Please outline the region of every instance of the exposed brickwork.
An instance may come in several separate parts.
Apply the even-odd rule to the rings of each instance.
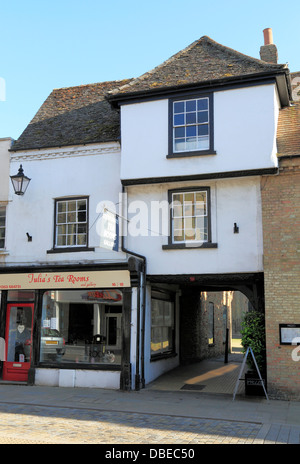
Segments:
[[[231,336],[239,336],[239,333],[233,331],[233,322],[232,315],[234,313],[238,329],[240,329],[240,323],[242,316],[248,309],[248,300],[246,296],[239,292],[228,291],[208,292],[201,292],[190,288],[182,291],[180,307],[180,327],[181,363],[188,363],[219,356],[223,356],[225,352],[224,334],[225,336],[223,313],[224,306],[227,306],[227,327],[229,330],[229,351],[231,348]],[[209,343],[210,334],[209,325],[209,310],[210,304],[213,304],[214,319],[213,343]]]
[[[201,314],[200,311],[200,295],[199,290],[188,289],[182,291],[182,295],[180,301],[180,351],[181,363],[186,364],[201,359],[200,341]]]
[[[263,219],[264,245],[265,306],[266,320],[267,363],[268,385],[269,394],[288,399],[300,399],[300,362],[292,361],[292,352],[294,346],[280,345],[279,330],[279,323],[300,323],[300,174],[300,157],[286,157],[280,159],[280,170],[278,176],[263,177],[261,186]]]
[[[233,295],[233,292],[203,292],[201,296],[201,351],[202,359],[205,359],[225,354],[225,349],[223,310],[225,305],[227,308],[227,328],[230,328],[231,324],[231,313],[230,309]],[[210,336],[209,313],[210,304],[213,304],[214,318],[214,322],[213,339],[212,343],[209,343]]]

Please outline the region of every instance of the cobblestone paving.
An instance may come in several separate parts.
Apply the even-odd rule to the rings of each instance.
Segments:
[[[23,444],[123,444],[187,444],[191,445],[204,444],[221,444],[230,443],[234,444],[267,443],[265,439],[270,430],[265,430],[261,436],[262,424],[245,422],[178,417],[163,415],[100,411],[92,410],[9,404],[0,406],[0,444],[18,443]],[[284,434],[280,427],[270,438],[275,441],[281,432],[283,441],[287,442],[289,431]]]

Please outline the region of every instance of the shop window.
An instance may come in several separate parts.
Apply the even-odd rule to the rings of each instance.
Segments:
[[[63,363],[90,364],[121,364],[121,331],[122,309],[122,293],[118,290],[108,290],[78,291],[45,291],[43,298],[40,345],[40,362],[59,364]]]
[[[151,357],[160,356],[166,354],[174,353],[175,348],[175,338],[174,323],[175,315],[174,302],[152,298],[151,303]]]

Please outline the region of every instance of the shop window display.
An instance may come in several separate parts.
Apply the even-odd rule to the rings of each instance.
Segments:
[[[114,289],[85,291],[83,290],[48,291],[43,294],[40,347],[40,362],[51,363],[119,364],[121,363],[121,331],[122,309],[122,295],[121,291]]]
[[[173,301],[166,301],[152,298],[151,302],[152,306],[151,313],[151,353],[152,357],[169,353],[172,353],[174,350],[174,322],[175,316],[174,312],[175,310]]]

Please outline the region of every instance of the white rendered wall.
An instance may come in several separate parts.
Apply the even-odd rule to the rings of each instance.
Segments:
[[[132,213],[127,215],[130,220],[127,235],[125,239],[127,248],[135,252],[145,255],[147,259],[147,274],[200,274],[258,272],[263,271],[263,252],[260,183],[260,177],[243,177],[245,178],[227,179],[210,181],[144,185],[127,187],[128,203],[128,208]],[[200,249],[194,248],[174,250],[165,250],[161,247],[168,244],[168,237],[164,226],[169,224],[168,210],[164,209],[168,199],[168,189],[192,188],[199,189],[210,186],[211,196],[211,212],[212,242],[218,244],[217,248]],[[163,204],[163,220],[156,221],[157,217],[151,211],[151,206]],[[239,230],[238,235],[233,233],[234,222],[238,224]]]
[[[12,139],[8,138],[2,138],[0,141],[0,202],[7,202],[8,198],[9,191],[10,173],[9,169],[10,159],[10,155],[9,150],[11,146]],[[13,174],[17,174],[18,169],[17,171]]]
[[[145,339],[145,384],[148,384],[163,374],[176,367],[180,365],[179,356],[179,298],[177,293],[176,299],[175,306],[175,326],[176,330],[175,337],[175,352],[178,354],[174,357],[151,361],[151,288],[149,285],[147,288],[146,310]]]
[[[72,369],[46,369],[36,369],[35,376],[35,385],[40,386],[75,387],[103,388],[108,389],[120,389],[120,371],[98,371],[79,369],[74,370]]]
[[[11,148],[12,140],[11,138],[2,138],[0,141],[0,206],[6,206],[7,208],[9,198],[10,174],[10,154],[9,149]],[[0,263],[5,262],[8,254],[6,250],[7,248],[7,239],[6,239],[5,248],[0,250]],[[6,236],[7,238],[7,219],[6,221]],[[18,170],[17,171],[13,174],[16,174]]]
[[[121,171],[121,179],[132,179],[184,175],[190,175],[220,172],[238,171],[277,167],[276,150],[276,133],[278,114],[278,101],[275,85],[271,84],[214,92],[214,147],[217,154],[213,155],[167,159],[168,151],[168,99],[125,105],[121,107],[122,158]]]
[[[124,254],[110,251],[100,247],[100,237],[97,231],[97,220],[99,216],[99,203],[104,201],[108,205],[119,204],[119,195],[121,191],[120,176],[120,152],[118,144],[104,144],[99,146],[73,147],[57,150],[37,150],[30,152],[12,154],[11,167],[11,173],[15,173],[22,163],[25,174],[32,179],[24,196],[17,196],[10,190],[10,201],[7,213],[7,250],[9,254],[7,261],[11,263],[44,263],[59,262],[70,263],[74,261],[113,260],[124,259]],[[95,247],[95,252],[73,252],[48,254],[47,250],[53,249],[54,223],[54,206],[56,198],[69,198],[74,197],[89,196],[89,247]],[[32,241],[28,242],[26,232],[32,236]]]

